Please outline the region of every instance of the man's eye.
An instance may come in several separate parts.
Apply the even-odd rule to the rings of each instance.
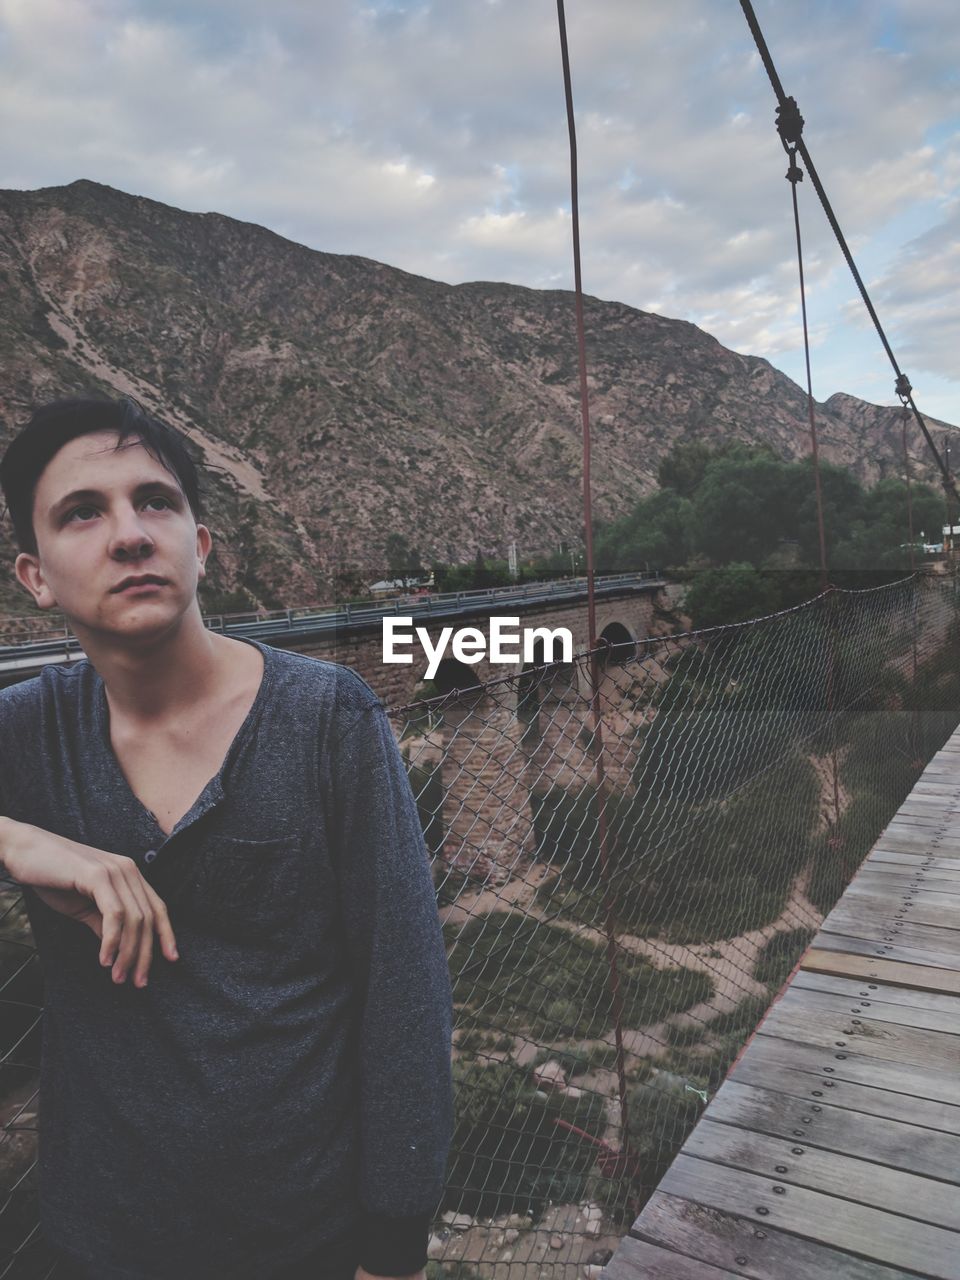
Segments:
[[[75,518],[82,513],[96,513],[97,509],[89,505],[83,505],[72,509],[68,514],[66,518],[67,522],[74,521]],[[148,506],[153,503],[162,503],[162,509],[173,509],[173,503],[166,497],[162,495],[155,495],[145,500],[144,506]],[[82,517],[79,522],[84,523],[90,522]]]

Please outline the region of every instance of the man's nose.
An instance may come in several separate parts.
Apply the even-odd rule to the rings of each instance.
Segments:
[[[110,554],[119,559],[140,558],[151,553],[154,545],[153,540],[137,512],[132,506],[120,509],[116,516],[111,538]]]

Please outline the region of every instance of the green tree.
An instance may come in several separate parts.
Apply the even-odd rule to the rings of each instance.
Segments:
[[[745,621],[775,611],[778,604],[777,590],[770,577],[757,570],[751,563],[741,561],[731,563],[722,568],[704,570],[695,576],[687,589],[684,607],[691,617],[696,629]]]
[[[691,503],[670,488],[655,493],[637,503],[629,515],[610,524],[598,526],[594,544],[595,562],[599,572],[618,572],[685,563],[690,554]]]
[[[821,460],[820,476],[826,550],[828,566],[836,564],[836,548],[846,540],[864,515],[864,490],[855,477],[844,468]],[[806,458],[789,466],[786,475],[786,490],[783,495],[785,509],[793,514],[794,534],[799,544],[802,564],[818,566],[820,562],[818,512],[816,494],[816,482],[812,459]]]
[[[703,441],[693,440],[689,441],[681,440],[674,444],[669,453],[662,458],[658,466],[657,481],[662,491],[669,488],[682,498],[692,498],[702,482],[708,465],[714,460],[727,454],[731,446],[722,444],[715,447]]]
[[[781,538],[794,536],[795,522],[791,519],[788,501],[790,466],[768,455],[736,451],[709,464],[692,503],[692,544],[716,563],[743,562],[759,565],[777,546]]]

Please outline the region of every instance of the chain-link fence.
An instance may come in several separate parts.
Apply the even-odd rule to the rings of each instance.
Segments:
[[[916,577],[867,591],[831,591],[801,606],[751,623],[617,645],[477,684],[469,666],[446,671],[450,693],[389,710],[417,799],[433,867],[454,992],[456,1127],[446,1187],[431,1236],[430,1276],[569,1279],[597,1273],[647,1198],[831,906],[960,714],[960,626],[953,580]],[[37,1228],[35,1180],[37,1028],[42,997],[38,964],[16,892],[3,898],[0,946],[3,1030],[0,1091],[0,1278],[39,1280],[51,1271]]]
[[[466,672],[459,690],[393,712],[432,855],[455,999],[456,1130],[447,1188],[431,1247],[439,1275],[573,1279],[600,1268],[649,1195],[831,906],[960,715],[957,612],[952,582],[916,577],[868,591],[832,591],[801,607],[741,625],[617,646],[471,688]]]

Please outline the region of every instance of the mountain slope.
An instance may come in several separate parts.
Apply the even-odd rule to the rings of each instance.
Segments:
[[[327,597],[331,573],[344,564],[381,574],[386,533],[402,531],[424,556],[470,560],[478,548],[501,555],[513,537],[524,555],[581,536],[580,425],[572,294],[497,284],[442,285],[363,258],[328,254],[299,246],[261,227],[213,213],[191,214],[85,180],[62,187],[0,193],[0,264],[5,302],[0,321],[0,446],[39,400],[76,392],[130,393],[193,436],[210,464],[209,519],[217,547],[211,577],[223,591],[243,587],[251,601],[279,607]],[[800,457],[810,449],[803,391],[764,360],[735,354],[691,324],[591,298],[586,299],[592,418],[594,511],[610,519],[654,486],[658,460],[676,439],[767,441],[784,457]],[[817,412],[823,457],[851,466],[866,483],[901,471],[899,413],[835,394]],[[0,608],[27,613],[30,602],[17,586],[0,583]],[[8,522],[0,535],[0,555],[11,564],[14,552]],[[929,466],[917,442],[914,455],[928,476]]]

